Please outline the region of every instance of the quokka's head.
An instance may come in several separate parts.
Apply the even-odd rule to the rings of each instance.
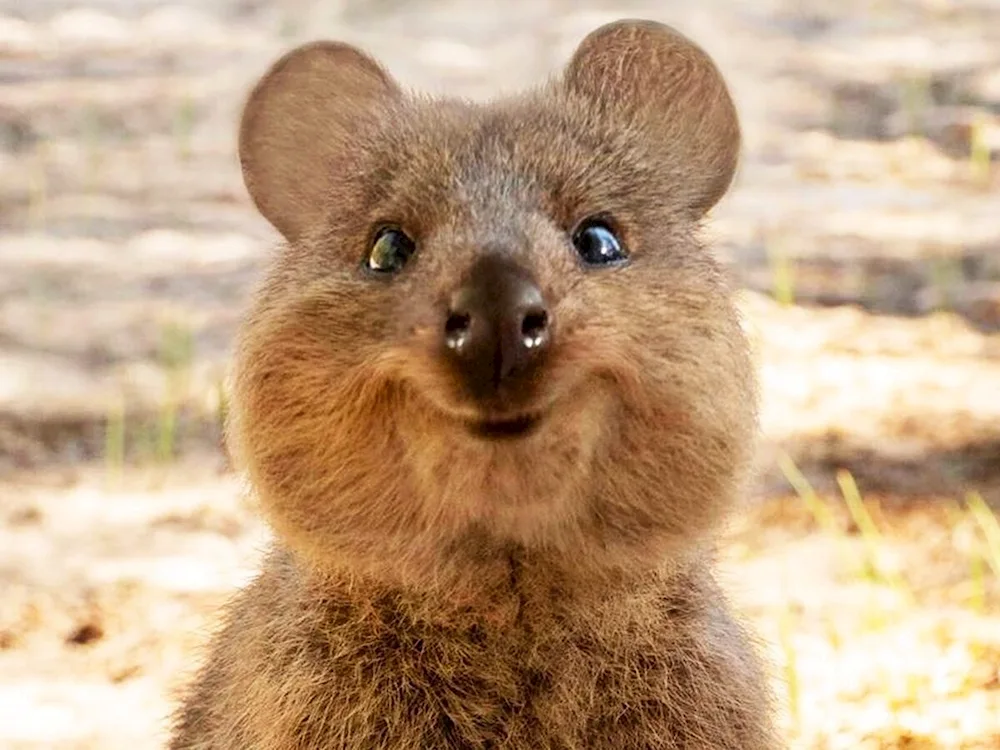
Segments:
[[[698,223],[729,187],[738,159],[740,126],[719,70],[701,49],[667,25],[621,20],[586,36],[559,77],[534,91],[482,105],[408,95],[371,57],[349,45],[324,41],[300,47],[277,61],[252,91],[241,124],[239,150],[247,187],[258,208],[286,240],[247,320],[238,353],[231,442],[270,520],[286,543],[315,562],[415,577],[437,575],[441,566],[513,547],[551,553],[570,564],[596,569],[652,564],[693,546],[717,525],[733,498],[751,450],[755,421],[754,380],[731,295],[717,263],[697,240]]]

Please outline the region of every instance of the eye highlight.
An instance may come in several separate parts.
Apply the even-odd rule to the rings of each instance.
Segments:
[[[393,227],[386,227],[379,230],[373,242],[366,261],[366,265],[369,270],[382,274],[391,274],[400,271],[406,264],[415,251],[415,242],[401,230]]]
[[[584,263],[591,266],[604,266],[620,264],[628,260],[628,255],[617,235],[607,222],[599,218],[595,217],[583,220],[572,235],[573,244]]]

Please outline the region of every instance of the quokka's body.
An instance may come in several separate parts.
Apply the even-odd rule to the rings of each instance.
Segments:
[[[739,154],[739,124],[726,87],[708,56],[675,30],[646,20],[603,26],[583,40],[560,77],[534,91],[482,105],[409,96],[369,56],[345,44],[317,43],[294,50],[275,64],[250,95],[240,131],[240,155],[250,196],[286,240],[247,317],[237,351],[229,440],[277,539],[257,580],[237,595],[175,722],[171,750],[565,748],[762,750],[776,747],[766,681],[750,640],[733,617],[711,574],[714,533],[737,497],[753,447],[756,415],[755,380],[731,296],[717,263],[697,239],[698,224],[729,187]]]

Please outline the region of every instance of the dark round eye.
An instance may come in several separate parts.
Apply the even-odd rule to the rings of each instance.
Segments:
[[[394,273],[400,271],[405,265],[414,252],[415,244],[404,232],[395,228],[383,228],[377,233],[367,260],[367,265],[370,270],[380,273]]]
[[[582,259],[586,264],[595,266],[616,264],[627,260],[628,256],[620,241],[614,232],[605,222],[598,219],[588,219],[581,223],[573,235],[573,243]]]

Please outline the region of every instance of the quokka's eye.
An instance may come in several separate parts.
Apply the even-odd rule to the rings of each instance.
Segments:
[[[628,259],[628,255],[621,241],[607,222],[599,218],[591,218],[582,221],[573,234],[572,238],[574,246],[582,259],[587,265],[596,266],[602,266],[618,264],[622,263]]]
[[[413,254],[415,250],[415,242],[402,231],[396,228],[388,227],[380,230],[376,235],[367,259],[367,267],[372,271],[379,273],[391,274],[401,270]]]

